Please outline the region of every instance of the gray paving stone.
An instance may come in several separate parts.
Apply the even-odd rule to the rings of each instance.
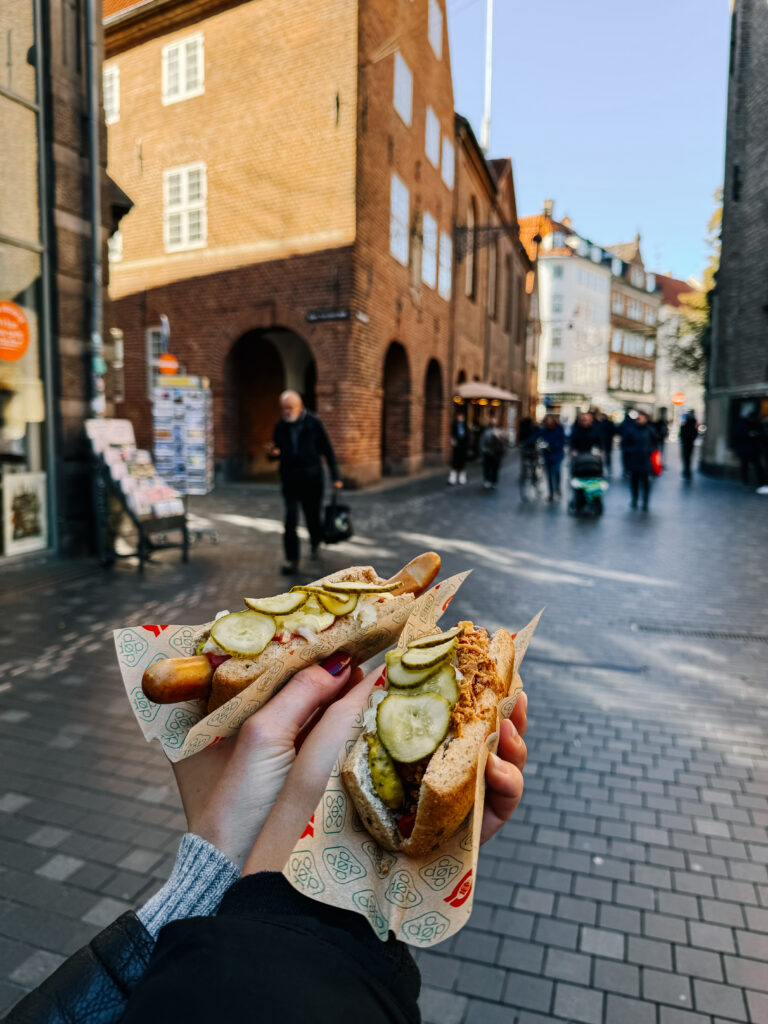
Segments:
[[[768,970],[764,962],[750,960],[728,956],[724,956],[723,959],[727,980],[730,985],[735,985],[768,993]]]
[[[613,884],[609,881],[588,876],[578,875],[575,879],[573,887],[574,895],[596,900],[611,901],[613,894]]]
[[[745,994],[751,1020],[754,1024],[758,1024],[763,1021],[768,1021],[768,996],[761,992],[747,991]]]
[[[513,908],[520,911],[547,915],[552,913],[555,896],[551,893],[532,888],[518,887],[515,892],[512,904]]]
[[[734,953],[735,948],[731,929],[702,922],[689,922],[690,941],[692,945],[715,951]]]
[[[711,1024],[711,1018],[698,1013],[662,1005],[659,1008],[659,1024]]]
[[[615,898],[617,903],[634,907],[645,910],[651,910],[655,909],[656,903],[654,893],[652,889],[641,886],[622,884],[621,883],[616,886]]]
[[[603,1012],[603,994],[598,991],[558,982],[556,986],[554,1009],[554,1014],[570,1021],[584,1022],[582,1024],[601,1024]]]
[[[641,933],[640,911],[610,904],[599,904],[598,924],[601,928],[630,933]]]
[[[656,1011],[654,1005],[635,999],[629,999],[614,995],[608,995],[606,1002],[605,1024],[656,1024]]]
[[[745,910],[747,921],[747,927],[753,931],[768,932],[768,909],[763,909],[747,906]]]
[[[509,971],[503,993],[503,1002],[521,1009],[527,1009],[547,1013],[550,1008],[552,998],[553,984],[550,980],[542,978],[536,978],[530,975]]]
[[[445,991],[423,984],[419,998],[419,1004],[424,1024],[462,1024],[467,1009],[468,1001],[465,997],[459,996],[455,993]]]
[[[132,851],[124,857],[117,863],[117,867],[127,871],[142,872],[148,872],[159,860],[163,859],[162,855],[153,850],[147,850],[137,849]]]
[[[541,973],[545,950],[545,947],[531,942],[525,942],[510,938],[502,939],[501,947],[495,961],[498,966],[537,974]],[[564,955],[561,949],[557,955]]]
[[[10,981],[24,988],[32,989],[38,986],[64,962],[65,956],[43,950],[37,950],[15,968],[8,977]]]
[[[646,966],[672,970],[672,962],[671,947],[669,943],[649,939],[645,939],[633,936],[628,936],[627,956],[629,961]]]
[[[67,839],[71,836],[72,832],[53,826],[44,826],[35,830],[28,836],[26,841],[30,844],[48,849],[58,847]]]
[[[745,923],[743,908],[738,904],[714,900],[700,899],[701,916],[705,921],[726,926],[743,927]]]
[[[642,973],[642,994],[645,999],[656,1002],[688,1007],[692,1007],[690,983],[686,976],[667,972],[663,972],[644,967]]]
[[[547,955],[544,971],[545,975],[553,978],[585,985],[589,985],[591,968],[591,958],[580,954],[572,953],[561,950],[549,949]]]
[[[624,958],[624,937],[621,933],[606,930],[587,927],[582,926],[579,949],[583,952],[620,960]]]
[[[505,972],[501,969],[482,964],[467,962],[461,962],[456,983],[456,990],[467,995],[474,995],[493,1000],[499,1000],[505,980]]]
[[[509,1006],[498,1005],[484,1000],[470,999],[464,1024],[521,1024],[522,1018]],[[464,999],[454,995],[453,998]],[[439,1020],[436,1024],[440,1024]]]
[[[82,919],[85,923],[95,925],[103,928],[110,924],[121,914],[127,910],[131,909],[129,904],[123,901],[107,897],[103,897],[94,903],[92,907],[83,915]]]
[[[27,805],[32,802],[30,798],[21,794],[13,792],[5,792],[0,799],[0,812],[7,814],[11,814],[16,812]]]
[[[675,953],[675,967],[679,973],[697,976],[705,979],[719,981],[723,981],[723,974],[720,955],[684,945],[678,945],[674,947]]]
[[[51,880],[58,881],[63,881],[68,879],[82,868],[86,862],[81,859],[72,857],[64,854],[56,854],[36,869],[35,873]]]
[[[497,935],[491,932],[484,933],[470,927],[465,927],[455,936],[452,947],[452,954],[470,960],[476,960],[487,963],[491,963],[495,961],[501,938]]]
[[[562,896],[558,896],[555,911],[557,917],[588,924],[595,924],[597,911],[597,904],[593,901]]]
[[[685,921],[679,918],[660,914],[646,912],[643,916],[643,932],[647,937],[676,942],[686,943],[687,937]]]
[[[695,978],[693,982],[694,992],[695,1008],[699,1011],[721,1016],[740,1021],[748,1020],[743,994],[740,989],[710,982]]]
[[[673,871],[673,881],[674,887],[677,891],[707,897],[712,897],[715,895],[712,880],[706,875],[693,872]]]
[[[460,964],[459,960],[449,955],[444,955],[426,950],[419,952],[417,960],[424,984],[443,989],[452,989],[457,979]]]
[[[638,996],[640,985],[640,969],[634,965],[598,958],[594,958],[593,985],[598,988],[631,996]]]
[[[531,937],[536,919],[532,915],[497,907],[492,910],[492,919],[487,928],[499,934],[526,939]]]
[[[572,949],[577,949],[579,926],[554,918],[540,918],[536,924],[534,935],[535,941],[548,945]]]

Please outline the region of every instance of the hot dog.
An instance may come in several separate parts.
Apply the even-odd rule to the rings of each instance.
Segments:
[[[503,628],[492,636],[469,622],[461,622],[453,629],[417,639],[406,650],[387,653],[387,692],[375,708],[367,712],[364,729],[344,762],[341,777],[367,830],[383,848],[416,856],[427,854],[456,832],[474,804],[479,753],[489,735],[498,727],[498,703],[508,694],[514,673],[514,640]]]
[[[408,604],[433,581],[440,569],[440,557],[432,552],[426,552],[414,559],[388,580],[381,579],[372,567],[353,567],[284,594],[268,598],[246,598],[244,611],[221,616],[199,637],[197,656],[158,661],[148,667],[142,678],[143,693],[154,703],[173,703],[193,699],[205,700],[207,714],[216,709],[284,660],[287,643],[291,650],[309,644],[322,634],[329,652],[351,646],[374,627],[385,605],[391,608],[391,601]]]

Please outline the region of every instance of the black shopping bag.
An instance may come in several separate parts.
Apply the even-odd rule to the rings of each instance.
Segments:
[[[336,490],[334,490],[330,503],[325,507],[323,530],[323,539],[326,544],[334,544],[350,538],[353,534],[353,529],[349,506],[337,502]]]

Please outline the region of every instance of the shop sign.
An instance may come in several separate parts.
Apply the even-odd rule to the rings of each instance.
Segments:
[[[311,311],[307,312],[305,319],[311,323],[316,322],[339,321],[348,320],[350,315],[349,309],[337,309],[335,310],[325,310]]]
[[[170,375],[176,374],[179,368],[179,363],[177,358],[170,353],[165,352],[159,355],[157,362],[158,368],[161,374]]]
[[[685,402],[685,394],[682,392],[676,392],[672,397],[672,404],[676,406],[682,406]]]
[[[29,325],[25,314],[21,307],[10,301],[1,301],[0,306],[0,360],[11,362],[18,360],[23,357],[29,347]]]

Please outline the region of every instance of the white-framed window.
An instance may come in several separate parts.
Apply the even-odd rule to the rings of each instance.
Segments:
[[[162,50],[162,102],[167,105],[200,95],[204,92],[204,38],[201,32],[167,45]]]
[[[652,339],[645,342],[645,354],[646,358],[653,358],[655,351],[655,343]]]
[[[426,211],[423,216],[423,231],[421,273],[422,281],[431,288],[435,288],[437,280],[438,231],[436,219]]]
[[[645,323],[651,326],[655,326],[656,322],[656,316],[654,308],[651,306],[645,306]]]
[[[627,309],[627,314],[629,318],[640,321],[642,320],[642,306],[639,300],[633,298],[628,300]]]
[[[612,312],[624,315],[625,304],[624,306],[624,297],[620,293],[614,292],[612,300]]]
[[[409,260],[409,220],[410,216],[409,203],[409,191],[407,185],[393,172],[391,179],[390,228],[390,254],[404,266],[408,266]]]
[[[613,362],[610,367],[610,382],[609,386],[612,388],[617,388],[620,386],[621,374],[620,364]]]
[[[394,87],[393,100],[394,108],[406,125],[411,125],[412,117],[412,98],[413,78],[412,73],[401,54],[396,52],[394,58]]]
[[[439,249],[438,292],[445,301],[450,300],[451,295],[452,277],[452,240],[450,235],[446,232],[440,232]]]
[[[593,263],[600,263],[602,258],[602,251],[599,246],[592,246],[590,253],[590,257]]]
[[[553,327],[551,334],[551,348],[562,346],[562,328],[558,327]]]
[[[557,265],[553,267],[552,274],[553,278],[562,278],[563,274],[563,269],[562,265]],[[578,272],[581,273],[581,271]]]
[[[103,67],[103,96],[105,123],[109,125],[118,122],[120,118],[120,91],[119,68],[116,64]]]
[[[563,309],[563,295],[556,293],[552,297],[552,313],[562,313]]]
[[[428,19],[428,36],[430,44],[437,58],[441,60],[442,54],[443,26],[443,17],[441,9],[437,0],[429,0]]]
[[[110,263],[119,262],[123,257],[123,237],[121,231],[117,230],[107,239],[108,251],[108,259]]]
[[[646,277],[646,285],[648,292],[654,292],[656,287],[656,280],[654,274],[648,274]]]
[[[617,352],[622,352],[622,332],[619,330],[614,330],[612,334],[612,340],[611,345],[612,351]]]
[[[559,232],[555,232],[553,236],[552,247],[556,249],[565,247],[565,237],[564,232]]]
[[[645,371],[643,374],[643,392],[647,394],[653,390],[653,373],[650,371]]]
[[[207,238],[207,184],[206,165],[201,162],[165,170],[163,177],[164,201],[164,243],[166,252],[172,252],[205,247]]]
[[[427,105],[426,112],[425,139],[425,151],[427,157],[434,167],[439,167],[440,157],[440,142],[441,134],[439,121],[432,107]]]
[[[614,276],[619,277],[622,275],[622,262],[619,258],[615,257],[611,261],[611,272]]]
[[[442,143],[442,165],[441,172],[443,181],[449,189],[453,189],[454,183],[454,167],[455,161],[454,146],[448,137],[444,135]]]
[[[565,364],[562,362],[548,362],[547,365],[546,379],[550,382],[560,382],[564,381],[565,371]]]
[[[162,329],[159,325],[146,329],[146,362],[148,393],[148,398],[153,399],[153,389],[158,384],[160,375],[158,367],[158,361],[159,357],[162,353]]]
[[[637,287],[643,288],[645,284],[645,275],[642,269],[638,266],[633,266],[631,269],[631,273],[630,278],[633,285]]]

